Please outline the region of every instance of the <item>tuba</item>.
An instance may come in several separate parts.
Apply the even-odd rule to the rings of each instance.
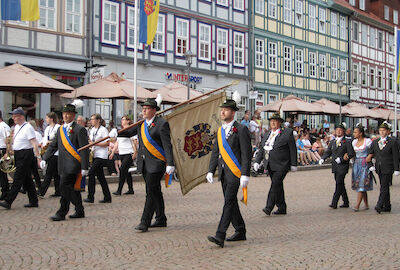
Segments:
[[[11,132],[10,137],[9,135],[6,139],[6,144],[7,148],[6,153],[0,160],[0,170],[6,174],[14,172],[16,170],[14,156],[11,150],[11,148],[13,137],[13,132]]]

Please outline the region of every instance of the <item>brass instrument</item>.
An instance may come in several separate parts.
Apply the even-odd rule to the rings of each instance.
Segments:
[[[40,155],[42,156],[46,153],[47,149],[48,148],[50,143],[52,142],[50,140],[46,145],[41,147],[40,151]]]
[[[13,130],[10,135],[6,139],[6,147],[7,145],[5,156],[3,156],[0,160],[0,170],[6,174],[14,172],[16,169],[15,165],[15,161],[13,153],[11,149],[11,146],[13,142]]]

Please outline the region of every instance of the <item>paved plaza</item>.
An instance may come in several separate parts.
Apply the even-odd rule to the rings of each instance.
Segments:
[[[49,220],[58,207],[58,200],[47,198],[40,200],[38,209],[25,209],[22,204],[27,203],[27,196],[20,194],[10,210],[0,209],[0,269],[400,269],[400,179],[395,179],[392,189],[392,213],[379,215],[373,210],[354,212],[350,209],[329,210],[328,206],[334,189],[334,181],[329,169],[290,173],[285,181],[288,215],[267,217],[261,210],[264,206],[270,182],[265,176],[250,179],[248,206],[240,205],[247,227],[247,241],[233,243],[227,242],[222,249],[207,241],[207,235],[214,234],[222,211],[223,201],[220,183],[203,184],[184,197],[180,193],[179,184],[175,183],[164,192],[168,225],[166,229],[151,229],[146,233],[136,233],[133,228],[138,224],[145,198],[145,187],[143,183],[134,183],[136,195],[113,197],[113,204],[97,204],[98,200],[102,199],[101,188],[97,185],[96,204],[85,205],[87,218],[56,223]],[[379,193],[376,185],[369,197],[372,209],[375,204]],[[345,179],[352,204],[357,194],[350,189],[350,175]],[[117,188],[116,184],[110,184],[112,192]],[[230,227],[228,235],[233,232]]]

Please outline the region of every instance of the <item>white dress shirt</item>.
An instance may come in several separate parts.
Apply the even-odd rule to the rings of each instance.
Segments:
[[[6,139],[10,134],[10,127],[3,121],[1,122],[0,123],[0,148],[6,148]]]
[[[108,137],[108,130],[103,126],[101,126],[98,128],[93,127],[90,131],[90,140],[93,142],[103,138]],[[93,153],[93,157],[95,158],[108,159],[108,147],[106,146],[94,146],[92,147]]]
[[[52,128],[50,125],[46,127],[42,141],[42,147],[46,146],[50,140],[51,141],[54,140],[56,136],[58,130],[60,126],[59,124],[55,124]],[[58,150],[57,150],[54,155],[57,156],[58,156],[59,153]]]
[[[280,129],[276,129],[278,130],[272,131],[272,129],[270,135],[265,144],[264,149],[270,151],[268,150],[272,150],[275,140],[280,131]]]
[[[223,124],[222,127],[223,128],[225,132],[226,138],[228,138],[228,135],[235,121],[236,120],[232,120],[231,122]]]

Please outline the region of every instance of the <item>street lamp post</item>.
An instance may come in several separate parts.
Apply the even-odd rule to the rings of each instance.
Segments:
[[[337,82],[339,90],[339,106],[340,104],[339,111],[339,123],[342,123],[342,98],[341,94],[342,96],[342,91],[341,91],[343,84],[344,86],[344,81],[343,79],[339,79],[338,81],[337,79]]]
[[[190,98],[190,71],[192,70],[190,70],[192,62],[192,58],[195,57],[195,53],[194,55],[189,49],[185,54],[186,64],[188,68],[187,88],[187,100],[191,99]]]

